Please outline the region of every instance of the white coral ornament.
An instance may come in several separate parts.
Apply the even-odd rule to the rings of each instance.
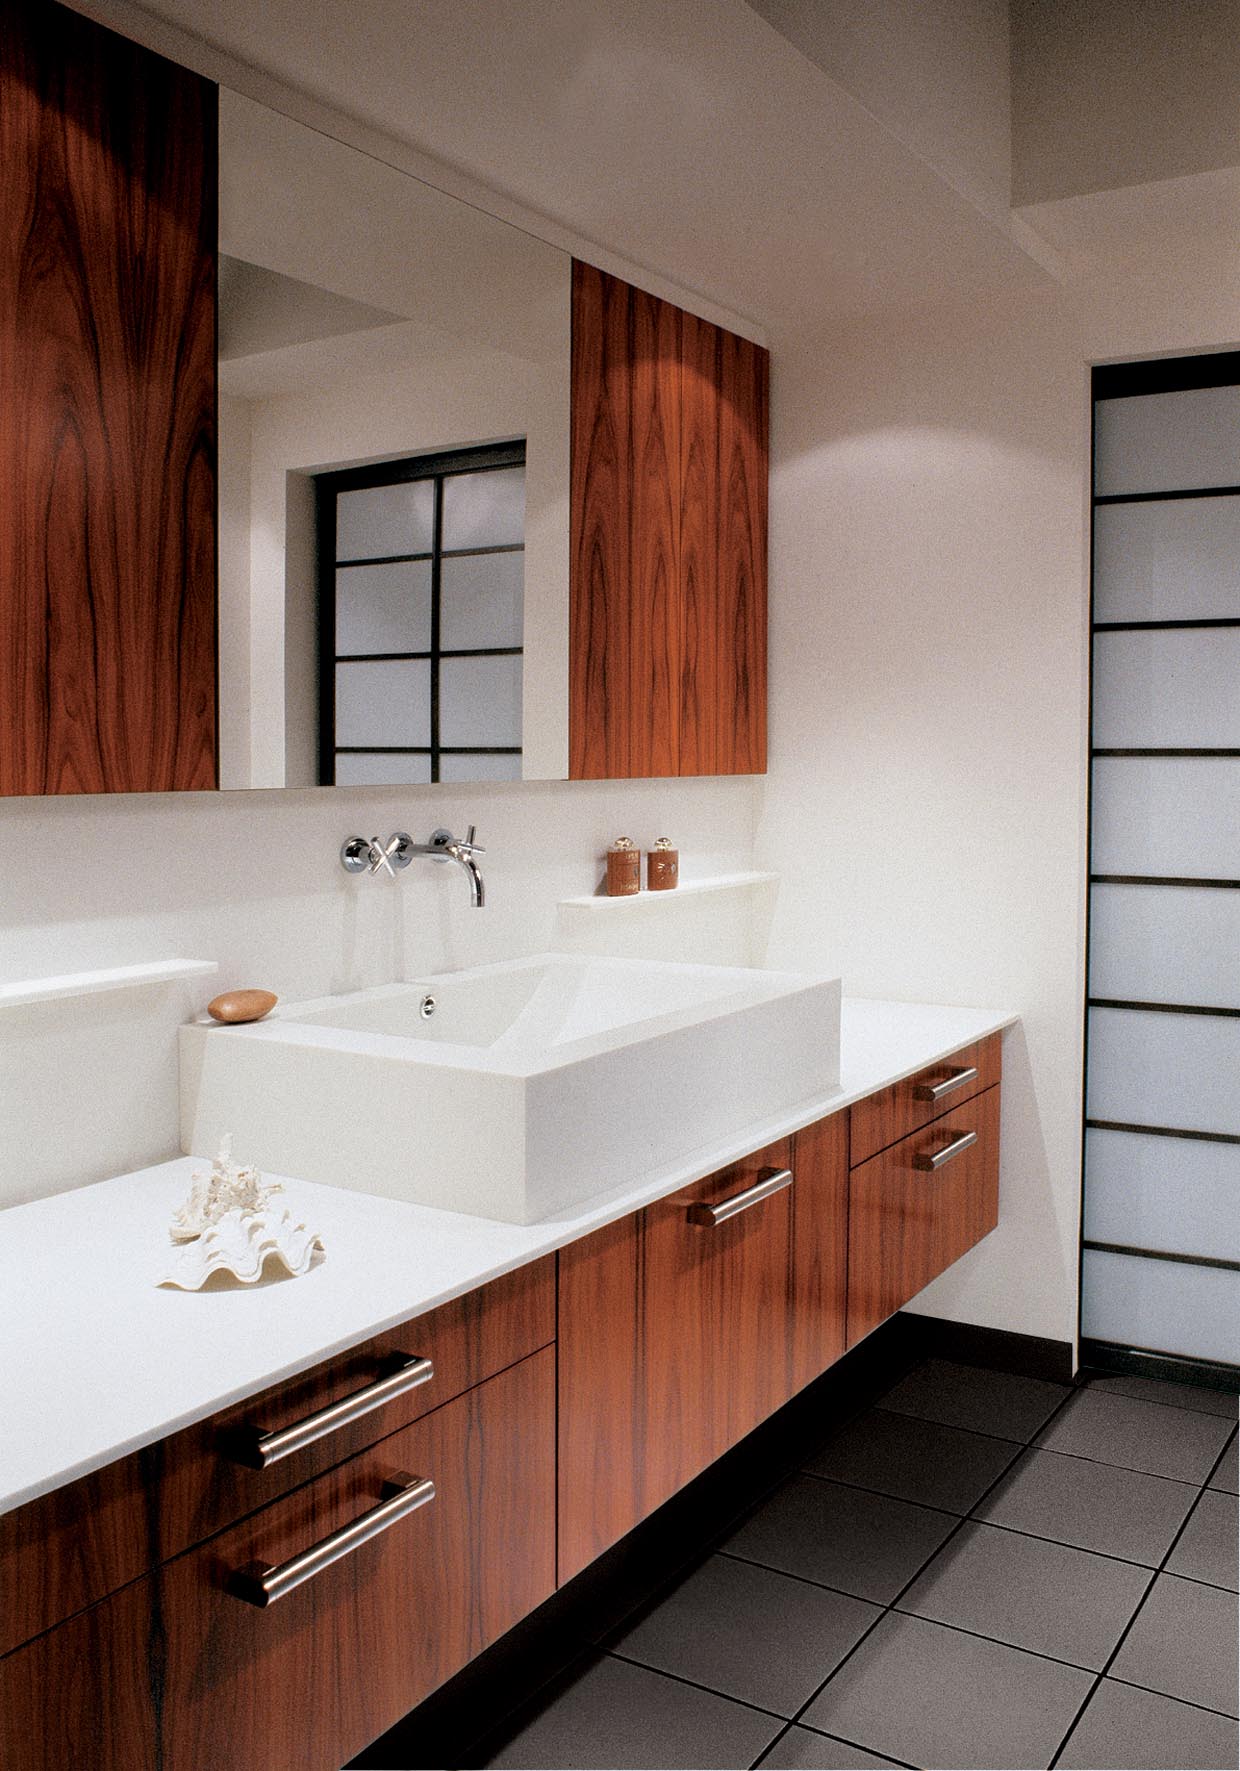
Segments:
[[[279,1183],[263,1183],[259,1170],[231,1162],[231,1137],[225,1136],[210,1171],[195,1171],[191,1177],[191,1190],[185,1203],[173,1216],[169,1237],[177,1246],[172,1265],[156,1283],[199,1291],[219,1271],[246,1285],[258,1282],[269,1265],[283,1268],[292,1278],[305,1274],[326,1251],[322,1238],[297,1221],[286,1207],[272,1207],[273,1196],[283,1190]]]

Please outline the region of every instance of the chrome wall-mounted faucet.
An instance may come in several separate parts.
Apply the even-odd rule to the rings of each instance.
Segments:
[[[446,827],[435,830],[427,844],[415,844],[407,832],[395,832],[385,844],[377,838],[349,837],[343,844],[340,853],[341,864],[348,873],[375,875],[385,870],[392,878],[418,855],[440,862],[452,862],[464,870],[469,881],[470,899],[472,907],[484,907],[485,889],[483,879],[474,857],[487,851],[474,841],[476,826],[470,825],[466,838],[456,839]]]

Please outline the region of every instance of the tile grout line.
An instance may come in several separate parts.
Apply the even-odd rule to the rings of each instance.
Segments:
[[[1055,1771],[1070,1739],[1122,1649],[1155,1588],[1196,1509],[1197,1504],[1224,1457],[1233,1436],[1229,1434],[1199,1487],[1198,1496],[1173,1537],[1159,1565],[1155,1570],[1132,1615],[1121,1632],[1109,1657],[1090,1688],[1051,1760],[1047,1771]],[[1133,1684],[1133,1688],[1147,1690],[1151,1688]],[[1169,1698],[1169,1693],[1152,1693]]]

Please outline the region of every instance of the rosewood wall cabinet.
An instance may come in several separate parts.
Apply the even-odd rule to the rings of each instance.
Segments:
[[[768,359],[765,350],[583,263],[573,263],[570,561],[570,774],[574,779],[752,773],[766,768],[766,599],[768,438]]]
[[[208,788],[216,785],[215,433],[216,90],[213,85],[48,0],[8,0],[0,10],[0,537],[0,795]]]

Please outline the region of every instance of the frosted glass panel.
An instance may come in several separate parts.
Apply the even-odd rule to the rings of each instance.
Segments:
[[[430,666],[427,660],[345,663],[336,665],[336,745],[424,746],[430,743]]]
[[[522,779],[522,756],[517,754],[479,755],[456,755],[442,753],[440,765],[440,780],[446,782],[462,782],[518,780]]]
[[[336,757],[336,785],[424,784],[431,782],[431,760],[428,754],[344,754]]]
[[[1240,629],[1105,632],[1095,635],[1093,743],[1097,747],[1240,747]]]
[[[1089,1011],[1088,1116],[1095,1119],[1240,1135],[1240,1019],[1094,1008]]]
[[[1094,619],[1099,622],[1142,620],[1205,619],[1240,616],[1240,496],[1098,506],[1094,523]]]
[[[337,524],[336,559],[341,560],[372,558],[429,551],[432,544],[434,501],[433,485],[428,481],[414,481],[383,487],[366,488],[338,494],[336,506]]]
[[[522,642],[522,618],[525,556],[523,552],[444,558],[441,571],[441,645],[446,648],[521,646]]]
[[[429,561],[352,567],[336,571],[336,649],[339,654],[428,651],[431,643],[431,567]]]
[[[524,538],[524,467],[452,476],[444,481],[444,509],[443,548],[450,549],[521,544]]]
[[[1129,1346],[1231,1363],[1240,1363],[1240,1273],[1085,1250],[1083,1261],[1084,1289],[1082,1331],[1085,1336]]]
[[[1084,1235],[1086,1239],[1226,1259],[1240,1259],[1240,1146],[1092,1129],[1086,1132]]]
[[[1141,874],[1193,877],[1240,878],[1240,760],[1100,758],[1093,764],[1092,870],[1098,873]]]
[[[1240,1008],[1240,890],[1095,885],[1091,898],[1090,995],[1114,999],[1173,1002],[1203,1006]]]
[[[522,660],[521,656],[445,658],[440,665],[440,739],[444,745],[476,745],[521,746],[521,721]]]
[[[1209,486],[1240,485],[1240,387],[1230,386],[1098,401],[1095,407],[1095,493],[1103,494],[1174,490]]]

